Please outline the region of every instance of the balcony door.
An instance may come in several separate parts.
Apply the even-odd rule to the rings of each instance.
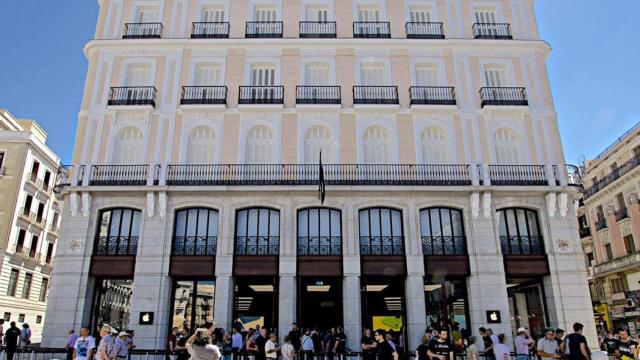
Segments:
[[[358,18],[360,22],[377,22],[381,21],[381,12],[379,7],[375,6],[360,6],[358,9]]]
[[[416,65],[415,74],[415,81],[417,86],[423,86],[427,87],[432,86],[439,86],[440,83],[439,78],[438,70],[437,66],[428,64],[424,64],[420,65]]]
[[[384,65],[375,63],[376,64],[363,64],[360,69],[360,81],[361,85],[366,86],[382,86],[385,82]]]
[[[314,63],[312,64],[307,64],[305,67],[305,84],[312,86],[316,85],[319,86],[330,85],[330,72],[329,65],[324,63]]]
[[[503,68],[491,67],[484,70],[484,81],[485,87],[503,87],[507,86],[506,72]]]
[[[494,10],[492,9],[478,9],[475,13],[475,18],[477,23],[486,24],[495,24],[496,22],[496,14]]]
[[[221,72],[219,66],[211,64],[202,64],[197,66],[195,73],[194,82],[194,86],[210,86],[217,85],[221,84]]]
[[[412,5],[410,8],[409,19],[410,17],[410,22],[424,23],[431,22],[432,18],[431,9],[428,7],[416,5]]]
[[[255,8],[254,17],[254,21],[261,22],[272,22],[277,21],[277,11],[275,7],[269,6],[258,6]]]
[[[125,77],[124,86],[128,87],[132,87],[147,86],[150,84],[151,74],[151,70],[150,66],[144,65],[131,65],[127,67]]]
[[[328,10],[326,7],[320,6],[307,6],[306,9],[306,18],[305,16],[306,21],[321,22],[327,22],[328,20]]]
[[[271,86],[275,85],[275,67],[268,65],[257,65],[252,67],[251,80],[251,86]]]
[[[136,23],[150,23],[159,22],[160,16],[160,9],[153,7],[143,7],[138,9],[136,16]]]
[[[204,7],[202,11],[201,18],[201,22],[205,22],[209,23],[214,22],[225,22],[225,11],[223,7]]]

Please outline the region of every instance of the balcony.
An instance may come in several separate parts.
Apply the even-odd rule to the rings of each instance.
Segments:
[[[500,236],[501,247],[503,255],[537,255],[544,254],[543,238],[539,236]]]
[[[336,26],[336,22],[327,22],[329,21],[322,22],[304,21],[300,21],[299,24],[299,38],[337,38]]]
[[[489,165],[489,174],[491,185],[498,186],[545,186],[549,185],[547,176],[544,165]]]
[[[359,105],[365,104],[370,105],[399,105],[398,88],[397,86],[353,86],[353,94],[354,104]]]
[[[422,236],[422,247],[424,256],[439,255],[467,255],[466,240],[466,236]]]
[[[268,21],[262,22],[247,22],[246,27],[245,38],[283,38],[283,21]]]
[[[526,89],[522,87],[484,87],[480,89],[481,107],[490,106],[528,106],[528,101],[526,91]]]
[[[148,170],[148,165],[93,165],[91,171],[89,181],[89,186],[143,186],[147,184]]]
[[[443,22],[406,22],[406,29],[407,39],[445,39],[444,31]]]
[[[367,256],[401,256],[405,255],[404,238],[403,236],[360,236],[360,255]]]
[[[160,39],[162,36],[163,27],[162,23],[126,23],[125,26],[125,30],[123,35],[123,39]]]
[[[99,256],[134,256],[137,254],[138,236],[97,236],[94,252],[94,255]]]
[[[298,246],[297,251],[298,256],[342,256],[342,237],[338,236],[316,236],[314,237],[299,237],[297,242]]]
[[[134,87],[112,87],[108,100],[108,106],[134,106],[149,105],[155,107],[155,102],[157,91],[155,87],[151,86],[138,86]]]
[[[640,263],[640,253],[636,253],[608,261],[594,266],[594,275],[600,275],[611,272],[622,272],[632,267],[637,267],[637,264]]]
[[[296,86],[296,103],[301,105],[318,104],[328,105],[329,104],[335,104],[337,105],[341,104],[341,86]]]
[[[217,236],[175,236],[173,242],[173,250],[172,255],[177,256],[215,256],[217,252]]]
[[[390,26],[390,22],[353,22],[353,34],[354,38],[391,38]]]
[[[235,241],[235,256],[279,256],[279,236],[245,236],[247,237],[236,236]]]
[[[586,199],[594,195],[598,192],[614,182],[637,167],[640,163],[640,156],[635,156],[629,160],[597,182],[587,189],[584,193],[584,198]]]
[[[181,105],[226,105],[227,101],[227,96],[228,90],[226,86],[184,86],[182,88]]]
[[[452,87],[419,86],[418,86],[411,86],[410,91],[411,105],[456,105],[455,89]]]
[[[191,39],[208,39],[225,38],[229,38],[230,23],[226,22],[194,22],[192,25],[192,30]]]
[[[277,186],[318,185],[320,177],[318,164],[232,164],[216,165],[168,165],[166,173],[166,183],[170,186],[257,186],[272,185]],[[467,186],[472,184],[468,165],[433,165],[421,164],[413,165],[391,164],[327,164],[323,165],[325,184],[330,185],[338,185],[351,186],[357,185],[386,186]]]
[[[27,220],[33,222],[35,222],[37,217],[36,213],[30,211],[30,210],[23,207],[23,208],[20,209],[19,215],[26,219]]]
[[[475,39],[502,39],[504,40],[513,39],[510,24],[500,23],[475,23],[472,28]]]
[[[284,86],[239,86],[239,104],[243,105],[246,104],[284,104]]]
[[[629,218],[628,211],[629,210],[625,207],[626,208],[621,208],[615,211],[616,221],[618,222]]]
[[[579,228],[579,235],[581,239],[584,238],[591,236],[591,233],[590,228],[586,227],[587,228]]]
[[[607,218],[601,217],[600,218],[596,220],[595,227],[596,227],[596,231],[599,231],[608,228],[608,225],[606,219]]]

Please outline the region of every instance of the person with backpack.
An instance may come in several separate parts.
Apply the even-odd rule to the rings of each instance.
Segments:
[[[565,354],[569,360],[590,360],[591,356],[587,342],[586,338],[582,334],[584,326],[580,323],[574,323],[573,326],[574,333],[567,336],[564,341],[564,346]]]

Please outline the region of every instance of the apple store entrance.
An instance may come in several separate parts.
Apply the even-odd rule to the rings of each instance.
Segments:
[[[404,277],[397,276],[393,277],[384,277],[362,276],[361,282],[362,320],[364,327],[374,330],[381,329],[387,330],[392,336],[395,343],[400,347],[406,349],[406,318],[405,281]]]
[[[277,277],[265,277],[235,276],[234,299],[234,322],[239,319],[245,329],[254,328],[258,325],[262,328],[267,328],[269,332],[277,332],[278,306],[278,284]]]

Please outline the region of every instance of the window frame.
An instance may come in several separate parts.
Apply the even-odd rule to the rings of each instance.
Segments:
[[[20,276],[20,270],[18,269],[12,268],[10,272],[10,276],[7,289],[7,296],[11,297],[15,297],[16,295],[18,283]]]
[[[274,208],[257,206],[257,207],[244,208],[236,210],[235,215],[234,242],[234,256],[279,256],[280,250],[280,227],[281,217],[280,210]],[[261,235],[260,222],[260,211],[267,211],[267,235]],[[255,222],[255,229],[256,235],[249,235],[250,231],[251,211],[256,211],[257,215]],[[244,227],[244,235],[240,236],[239,233],[240,229],[239,222],[242,213],[246,213],[246,221]],[[277,214],[277,221],[272,222],[271,216]],[[250,239],[255,237],[255,245],[249,244]],[[276,226],[275,231],[276,235],[272,235],[272,226]],[[266,240],[268,244],[260,244],[260,240]],[[266,252],[259,249],[266,246]],[[249,249],[252,245],[256,248],[253,250]],[[243,244],[239,244],[238,241],[243,241]]]
[[[27,272],[24,277],[23,286],[21,294],[21,298],[24,299],[30,299],[31,292],[33,284],[33,273],[29,273]]]
[[[342,210],[326,207],[309,207],[300,209],[296,213],[296,250],[297,256],[342,256],[343,250]],[[310,215],[313,210],[317,211],[317,235],[311,235],[311,228],[310,230],[311,219]],[[322,215],[323,210],[327,212],[329,236],[325,236],[321,235],[323,226]],[[306,236],[301,236],[301,215],[306,212],[307,215]],[[339,235],[334,236],[332,231],[333,215],[338,217]],[[328,238],[328,245],[322,245],[322,238]],[[312,238],[317,238],[317,245],[311,245]],[[306,239],[306,245],[301,243],[301,239]],[[328,250],[323,251],[323,246],[328,246]],[[335,239],[338,244],[333,244]]]
[[[460,209],[442,206],[434,206],[420,209],[419,213],[420,229],[420,234],[421,238],[423,255],[426,256],[468,255],[465,226],[464,221],[463,211]],[[439,222],[440,235],[433,235],[433,230],[432,211],[437,209]],[[450,235],[444,235],[444,228],[442,218],[443,214],[443,210],[447,210],[449,213]],[[454,213],[458,213],[459,221],[458,225],[462,235],[455,235]],[[428,216],[429,234],[423,226],[423,217],[425,213]],[[436,251],[438,245],[441,251]],[[441,244],[433,243],[439,241]]]
[[[41,302],[45,302],[47,301],[48,293],[49,282],[49,278],[45,277],[43,277],[42,280],[40,292],[39,297],[39,301]]]
[[[143,216],[142,211],[134,208],[124,207],[116,207],[103,209],[98,212],[98,219],[96,228],[96,232],[93,250],[93,255],[104,256],[136,256],[138,244],[141,237]],[[119,210],[120,212],[120,216],[118,221],[119,225],[116,237],[115,253],[111,254],[109,250],[112,246],[110,243],[112,236],[111,231],[113,220],[113,215],[109,215],[109,221],[106,225],[107,231],[105,236],[101,236],[101,231],[103,219],[106,213],[112,213]],[[129,230],[127,235],[123,237],[122,232],[124,214],[127,210],[131,211],[131,214],[128,225]],[[98,252],[102,237],[106,238],[106,249],[103,254]],[[127,244],[125,254],[121,253],[121,238],[126,238]],[[135,213],[138,213],[137,235],[132,235],[134,227]]]
[[[172,256],[216,256],[220,221],[220,214],[217,209],[205,207],[192,207],[188,208],[177,209],[175,212],[172,237],[172,247],[171,252]],[[199,226],[201,211],[206,211],[206,235],[198,235]],[[191,233],[190,228],[189,216],[191,211],[195,211],[196,217],[195,227],[194,231],[195,235],[186,235]],[[182,236],[177,235],[179,218],[182,213],[185,213],[184,227]],[[215,223],[215,235],[211,235],[212,233],[210,227],[212,214],[215,214],[216,219]],[[193,238],[193,250],[187,250],[189,238]],[[184,238],[182,246],[182,251],[178,251],[178,244],[179,238]],[[204,251],[199,250],[203,245],[198,243],[204,240]]]
[[[497,210],[499,223],[498,232],[502,254],[505,255],[545,255],[546,253],[543,234],[538,211],[533,209],[518,207],[508,207]],[[535,221],[535,230],[537,230],[537,235],[531,235],[535,234],[531,228],[529,215],[533,214]],[[515,229],[510,229],[508,213],[512,211]],[[522,225],[521,221],[523,221],[526,229],[526,236],[522,233],[524,229],[520,229]],[[524,219],[520,219],[518,213],[523,212]],[[518,250],[514,252],[514,240]],[[507,234],[502,234],[503,226]],[[512,234],[510,230],[515,230],[515,235]]]
[[[379,207],[375,206],[358,210],[358,233],[360,256],[406,256],[406,251],[403,218],[403,211],[395,208],[381,206]],[[380,235],[376,236],[372,234],[371,210],[378,210],[378,222]],[[383,235],[383,222],[382,211],[389,211],[389,227],[391,235]],[[396,212],[399,216],[400,236],[394,236],[393,215]],[[362,235],[361,215],[366,212],[367,214],[368,225],[366,225],[368,229],[368,235]],[[375,238],[379,238],[380,245],[371,243],[376,240]],[[385,244],[385,237],[390,238],[391,243]],[[391,246],[391,254],[384,249]],[[379,246],[379,252],[373,249],[374,246]],[[368,247],[368,250],[362,251]]]

